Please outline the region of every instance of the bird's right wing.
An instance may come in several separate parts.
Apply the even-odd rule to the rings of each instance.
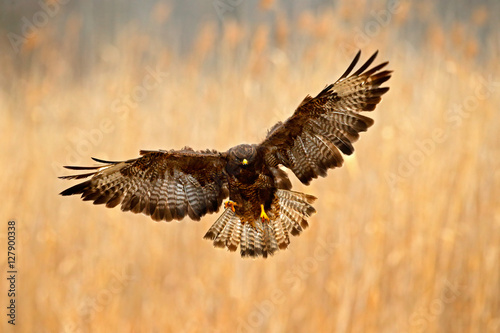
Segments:
[[[340,151],[347,155],[353,154],[354,149],[352,143],[358,139],[359,133],[367,130],[373,123],[372,119],[360,113],[364,111],[372,111],[381,100],[382,95],[388,91],[389,87],[381,87],[391,76],[391,70],[382,70],[389,62],[384,62],[369,69],[377,54],[373,54],[357,71],[349,75],[356,65],[360,57],[359,51],[351,64],[342,76],[334,83],[329,85],[315,97],[307,96],[298,107],[292,116],[283,123],[279,122],[270,130],[266,139],[261,143],[260,148],[265,151],[269,164],[273,166],[281,164],[291,169],[294,173],[304,184],[308,184],[314,178],[321,176],[326,176],[328,169],[341,166],[343,161]]]
[[[227,176],[225,172],[226,155],[212,150],[202,151],[194,151],[187,147],[182,150],[174,151],[141,151],[141,157],[127,161],[113,162],[93,159],[105,165],[93,167],[65,167],[74,170],[93,170],[85,174],[59,177],[63,179],[80,179],[92,176],[91,179],[71,187],[60,193],[64,196],[76,194],[81,194],[82,199],[91,201],[95,204],[105,204],[110,208],[121,204],[122,211],[131,211],[135,213],[143,213],[158,221],[163,220],[170,221],[174,219],[180,220],[187,215],[194,220],[198,220],[205,214],[218,211],[222,202],[228,195],[228,189]]]

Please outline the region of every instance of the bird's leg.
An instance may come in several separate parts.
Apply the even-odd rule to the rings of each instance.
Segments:
[[[262,223],[266,222],[265,221],[269,222],[270,220],[268,216],[265,211],[264,206],[265,205],[261,204],[261,213],[260,215]]]
[[[266,213],[265,212],[264,207],[261,203],[261,212],[260,217],[263,224],[265,221],[269,222],[270,220]],[[256,223],[258,221],[254,220],[250,220],[250,225],[255,229],[253,230],[259,231],[264,234],[264,232],[263,228]]]
[[[235,211],[235,206],[237,206],[237,203],[233,201],[229,200],[225,202],[224,205],[225,208],[229,208],[229,206],[234,213]]]
[[[264,207],[265,206],[261,204],[261,212],[260,216],[262,223],[267,222],[265,221],[269,222],[270,220],[265,211]],[[259,226],[254,222],[256,221],[251,221],[250,223],[255,230],[259,230],[260,232],[264,233],[264,230]]]

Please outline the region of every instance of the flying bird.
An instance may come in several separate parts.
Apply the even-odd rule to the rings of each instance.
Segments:
[[[63,179],[80,179],[91,178],[61,192],[63,196],[79,194],[83,200],[112,207],[121,205],[121,210],[148,215],[155,221],[181,220],[187,216],[194,220],[200,220],[205,214],[217,212],[226,198],[223,212],[209,229],[204,238],[213,241],[213,246],[236,251],[239,245],[241,257],[266,257],[287,248],[290,242],[290,236],[298,236],[308,225],[308,219],[315,211],[312,205],[316,198],[311,195],[293,191],[291,183],[281,165],[291,170],[300,181],[306,185],[319,176],[326,177],[328,169],[342,166],[343,160],[342,154],[351,155],[354,151],[353,144],[363,132],[373,125],[373,120],[360,112],[373,111],[389,88],[380,86],[391,77],[392,71],[383,70],[389,62],[384,62],[369,69],[377,55],[378,50],[358,69],[351,75],[360,57],[359,51],[343,75],[335,83],[327,85],[316,97],[306,96],[288,120],[274,124],[261,144],[240,144],[224,152],[212,150],[195,151],[188,147],[178,150],[140,151],[141,157],[124,161],[108,161],[92,158],[101,165],[92,167],[64,166],[72,170],[88,170],[84,174],[59,177]]]

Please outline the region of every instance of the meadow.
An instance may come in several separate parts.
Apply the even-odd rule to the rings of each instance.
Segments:
[[[250,27],[232,20],[204,23],[188,51],[180,52],[134,24],[124,25],[111,43],[101,43],[92,50],[82,50],[80,38],[86,22],[77,15],[56,17],[66,31],[62,36],[50,21],[19,45],[18,53],[5,37],[1,43],[0,122],[2,167],[0,189],[4,196],[0,213],[0,244],[6,244],[7,221],[16,220],[17,254],[17,322],[14,328],[6,322],[7,279],[0,279],[1,331],[26,332],[500,332],[500,80],[498,24],[486,7],[479,7],[461,20],[442,25],[429,2],[404,2],[394,12],[383,6],[361,16],[347,4],[319,12],[305,12],[290,20],[271,4],[263,9],[276,14],[272,24],[263,23]],[[117,161],[137,157],[140,149],[211,148],[223,151],[237,144],[261,142],[272,124],[289,117],[307,94],[314,95],[342,74],[359,48],[365,61],[378,48],[377,63],[388,60],[393,71],[389,91],[372,114],[376,124],[355,143],[356,153],[340,168],[305,187],[290,173],[295,189],[318,197],[309,228],[299,237],[292,238],[290,248],[267,259],[250,260],[214,247],[202,237],[219,214],[205,216],[200,222],[155,222],[147,217],[84,202],[75,197],[62,197],[57,194],[74,183],[56,178],[69,173],[62,165],[94,165],[90,156]],[[151,27],[170,19],[168,8],[159,6],[151,16]],[[411,40],[408,26],[420,31],[420,41]],[[0,257],[2,273],[8,271],[6,250]],[[386,9],[385,20],[374,14]]]

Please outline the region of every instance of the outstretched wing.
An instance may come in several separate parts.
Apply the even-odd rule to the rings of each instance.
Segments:
[[[130,211],[150,215],[153,220],[180,220],[187,215],[194,220],[198,220],[207,213],[217,212],[224,198],[228,197],[228,187],[225,169],[226,160],[225,153],[219,153],[215,151],[194,151],[187,147],[179,151],[141,151],[142,157],[122,162],[113,162],[93,159],[106,164],[95,167],[65,167],[74,170],[92,170],[92,172],[79,175],[59,177],[63,179],[80,179],[92,176],[91,179],[67,189],[59,194],[64,196],[76,194],[81,194],[82,200],[89,200],[96,204],[104,204],[108,207],[114,207],[120,204],[122,211]]]
[[[261,143],[260,148],[265,150],[267,162],[273,166],[281,164],[292,170],[302,183],[307,184],[314,178],[326,175],[328,169],[341,166],[343,162],[343,158],[339,151],[348,155],[352,154],[354,150],[352,143],[358,139],[359,133],[367,130],[373,123],[372,119],[360,114],[363,111],[373,111],[383,95],[389,88],[379,86],[391,77],[392,71],[385,70],[380,72],[389,62],[385,62],[367,70],[377,56],[378,50],[355,72],[349,76],[360,58],[360,52],[358,52],[348,69],[335,83],[329,85],[315,97],[306,96],[292,116],[283,123],[279,122],[270,130],[265,140]]]

